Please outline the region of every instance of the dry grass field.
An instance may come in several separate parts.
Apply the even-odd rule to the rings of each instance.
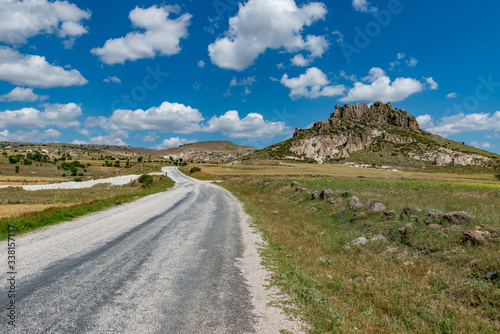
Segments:
[[[269,246],[263,253],[267,265],[274,273],[271,282],[290,294],[293,302],[309,324],[312,333],[500,333],[500,182],[490,174],[402,173],[333,165],[287,164],[283,165],[242,166],[200,166],[202,171],[191,175],[206,179],[212,178],[224,180],[219,184],[230,190],[242,200],[254,223],[263,233]],[[355,210],[348,208],[342,214],[336,214],[339,209],[346,206],[348,198],[341,195],[348,191],[365,203],[372,199],[379,200],[396,213],[390,219],[383,213],[369,214],[366,209],[359,210],[367,215],[362,219],[352,220]],[[433,226],[424,222],[430,209],[446,212],[464,210],[473,217],[472,221],[456,224],[438,219]],[[331,204],[325,200],[311,198],[311,191],[331,188],[335,198],[342,198],[342,203]],[[485,244],[464,243],[464,231],[473,230],[483,233]],[[420,208],[415,217],[399,216],[404,208],[412,206]],[[365,245],[354,246],[352,241],[362,236],[369,240]],[[371,243],[370,238],[378,234],[384,235],[385,241]],[[289,185],[296,180],[305,192],[297,192]]]

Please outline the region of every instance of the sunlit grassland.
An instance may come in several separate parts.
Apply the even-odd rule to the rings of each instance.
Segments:
[[[500,227],[500,182],[490,174],[402,173],[334,165],[287,164],[286,166],[201,166],[202,170],[194,177],[224,179],[221,185],[232,191],[243,201],[255,224],[263,233],[269,245],[263,252],[266,264],[274,271],[272,282],[288,292],[309,324],[311,333],[498,333],[500,329],[500,280],[487,278],[486,272],[500,272],[500,239],[492,233],[485,246],[473,246],[462,242],[462,235],[465,230],[480,228],[486,231]],[[353,211],[349,210],[338,216],[334,215],[340,207],[345,206],[346,197],[341,204],[332,204],[322,200],[312,200],[310,192],[330,188],[337,197],[349,190],[364,203],[372,199],[378,199],[398,214],[388,221],[383,214],[371,215],[359,221],[351,222]],[[445,211],[465,210],[474,218],[471,222],[459,225],[443,224],[440,230],[429,229],[424,222],[413,222],[413,235],[405,237],[397,230],[410,222],[407,218],[400,219],[399,214],[405,206],[419,206],[423,211],[416,215],[423,221],[430,209]],[[354,239],[363,236],[369,239],[377,233],[383,234],[389,242],[346,247]],[[299,193],[289,184],[296,180],[307,192]]]

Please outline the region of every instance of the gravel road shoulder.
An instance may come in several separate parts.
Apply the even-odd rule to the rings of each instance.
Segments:
[[[284,314],[282,309],[275,306],[269,305],[269,302],[282,300],[286,298],[276,287],[269,288],[268,281],[272,274],[261,265],[262,259],[259,253],[260,248],[265,247],[265,243],[260,233],[251,224],[252,219],[244,210],[242,203],[233,196],[240,212],[240,225],[242,233],[244,248],[243,258],[239,259],[239,266],[243,276],[248,286],[252,299],[252,303],[254,307],[254,315],[257,321],[255,328],[257,334],[275,334],[284,329],[291,333],[301,334],[305,333],[302,328],[306,327],[305,323]]]

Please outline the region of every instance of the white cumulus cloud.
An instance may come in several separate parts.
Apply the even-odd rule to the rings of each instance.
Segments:
[[[82,112],[80,106],[74,103],[70,103],[66,104],[46,104],[43,112],[33,108],[24,108],[17,110],[12,110],[0,111],[0,128],[6,128],[16,126],[28,128],[43,128],[49,126],[56,126],[63,129],[80,125],[80,122],[76,118],[82,115]]]
[[[465,114],[461,113],[441,118],[439,121],[433,122],[429,122],[427,126],[423,126],[424,129],[433,133],[446,137],[457,133],[492,130],[498,132],[500,131],[500,111],[496,111],[495,113],[477,113]]]
[[[270,139],[279,135],[288,134],[292,130],[282,122],[273,122],[265,120],[261,114],[253,113],[248,114],[245,118],[241,119],[237,111],[235,110],[231,110],[220,116],[213,116],[207,123],[207,125],[203,127],[202,131],[207,132],[220,132],[231,138],[259,138]]]
[[[50,2],[46,0],[26,0],[22,1],[12,0],[2,0],[0,3],[0,41],[9,44],[24,44],[28,38],[41,34],[56,34],[60,37],[73,39],[87,33],[88,29],[83,25],[82,21],[90,18],[91,14],[90,10],[83,10],[68,1],[56,1]]]
[[[99,117],[89,117],[85,122],[85,127],[100,127],[107,130],[125,130],[129,131],[156,130],[162,132],[193,133],[199,130],[199,124],[203,119],[201,113],[196,109],[177,103],[163,102],[160,106],[150,108],[146,110],[139,109],[135,110],[129,110],[121,109],[115,110],[109,118],[101,116]]]
[[[325,74],[319,69],[315,67],[307,69],[306,73],[302,74],[295,78],[290,78],[285,73],[281,79],[281,83],[285,86],[291,89],[289,96],[293,99],[304,97],[314,99],[323,96],[329,97],[342,95],[345,90],[345,85],[330,85],[329,87],[330,82]]]
[[[123,146],[127,145],[125,141],[122,139],[126,139],[129,137],[127,132],[126,131],[116,130],[118,131],[113,131],[108,134],[100,136],[96,136],[89,139],[89,144],[102,145]]]
[[[42,101],[47,99],[49,97],[45,95],[38,95],[34,93],[32,88],[27,88],[17,87],[8,93],[0,96],[0,102],[6,101],[7,102],[17,101],[26,102],[33,102],[38,100]]]
[[[121,84],[121,79],[117,78],[119,77],[113,76],[108,76],[107,78],[103,79],[103,81],[109,83],[113,82],[114,83]]]
[[[76,70],[66,70],[62,67],[49,64],[43,56],[31,55],[24,55],[15,50],[5,46],[0,46],[0,80],[16,85],[43,88],[78,86],[86,84],[87,80]]]
[[[426,81],[429,87],[429,89],[433,90],[437,90],[438,88],[438,83],[431,77],[427,78],[425,78]]]
[[[309,2],[301,7],[297,6],[294,0],[250,0],[244,4],[240,4],[238,14],[229,20],[229,29],[224,37],[218,39],[208,47],[210,57],[212,62],[221,68],[241,71],[252,65],[256,59],[268,49],[283,49],[288,52],[293,53],[307,50],[312,58],[320,57],[328,47],[328,42],[324,36],[309,35],[304,38],[302,34],[305,27],[325,18],[327,11],[326,6],[319,2]]]
[[[485,149],[489,149],[493,147],[490,142],[480,142],[474,141],[469,144],[477,148]]]
[[[60,132],[54,129],[48,129],[42,132],[38,130],[34,130],[30,131],[22,130],[11,132],[7,130],[0,131],[0,141],[23,142],[40,142],[40,139],[47,139],[58,138],[61,136]]]
[[[375,67],[370,70],[369,74],[370,75],[362,79],[369,82],[369,85],[362,82],[354,82],[354,87],[350,89],[347,95],[339,100],[342,102],[363,101],[373,102],[380,101],[384,103],[402,101],[411,95],[423,91],[423,84],[418,80],[410,78],[397,78],[393,81],[389,78],[383,70]]]
[[[190,140],[182,138],[176,137],[172,137],[169,139],[164,139],[162,143],[157,145],[153,147],[153,149],[160,150],[162,150],[175,147],[179,147],[179,146],[191,143],[195,143],[198,141],[196,140]]]
[[[352,3],[353,6],[355,10],[362,12],[377,12],[378,10],[378,8],[371,5],[371,3],[366,0],[353,0]]]
[[[168,17],[173,13],[179,13],[181,7],[175,6],[163,6],[159,7],[155,5],[145,9],[137,7],[129,13],[129,17],[134,27],[146,31],[134,31],[129,33],[124,37],[107,40],[102,48],[95,48],[91,50],[91,53],[100,57],[101,61],[109,65],[118,63],[123,64],[128,60],[133,61],[146,58],[154,58],[157,54],[162,55],[171,56],[179,53],[181,49],[180,40],[188,37],[188,29],[192,15],[188,13],[183,14],[173,20]]]
[[[458,94],[454,92],[450,93],[445,96],[448,98],[457,98],[458,96]]]

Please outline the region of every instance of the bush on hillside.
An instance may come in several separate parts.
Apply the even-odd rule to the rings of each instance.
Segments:
[[[151,175],[143,174],[143,176],[142,174],[138,180],[138,182],[142,184],[142,186],[146,188],[147,187],[151,186],[153,183],[153,176]]]
[[[197,167],[192,167],[190,170],[190,174],[192,174],[196,172],[200,172],[201,170],[201,168]]]

